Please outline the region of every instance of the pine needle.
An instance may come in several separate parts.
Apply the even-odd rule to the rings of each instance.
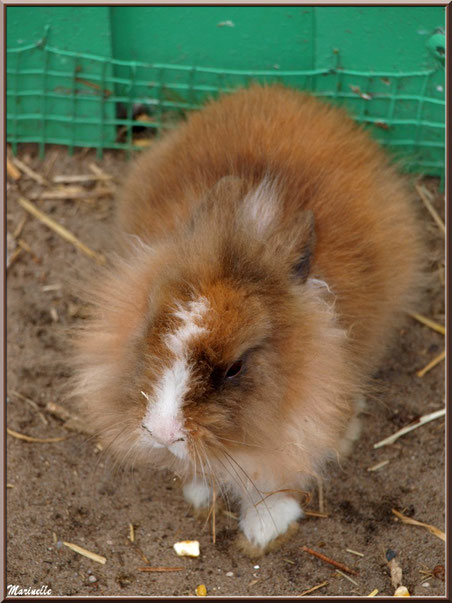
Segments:
[[[356,575],[359,573],[352,568],[350,568],[344,564],[340,562],[336,561],[329,557],[328,557],[322,553],[313,550],[306,546],[302,546],[301,549],[311,555],[316,557],[321,560],[334,566],[334,567],[350,574]]]

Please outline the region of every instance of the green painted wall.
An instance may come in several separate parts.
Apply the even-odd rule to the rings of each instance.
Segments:
[[[431,67],[434,61],[426,46],[427,39],[435,29],[445,25],[445,9],[441,7],[227,7],[111,7],[110,11],[115,56],[122,59],[195,65],[235,69],[260,70],[274,69],[276,64],[282,70],[308,69],[333,65],[333,51],[339,48],[342,66],[359,70],[416,70]]]
[[[274,69],[276,64],[282,69],[310,69],[314,65],[312,29],[314,8],[272,7],[232,7],[225,7],[123,7],[111,7],[111,21],[115,56],[122,59],[235,69],[260,70]]]
[[[48,38],[49,43],[62,49],[111,56],[111,38],[110,7],[45,6],[8,6],[6,10],[7,22],[7,48],[23,46],[34,42],[43,36],[46,26],[51,26]]]
[[[20,141],[39,141],[43,150],[46,142],[59,142],[70,147],[87,146],[133,149],[134,106],[142,104],[152,117],[145,126],[157,129],[169,126],[168,113],[198,106],[207,96],[245,84],[259,75],[259,80],[276,81],[309,90],[346,105],[356,120],[371,124],[377,139],[408,157],[414,167],[435,173],[442,171],[445,111],[444,35],[436,32],[445,30],[445,8],[436,6],[325,7],[263,6],[197,6],[105,6],[24,7],[8,6],[6,10],[7,51],[7,133],[14,146]],[[118,128],[127,129],[127,140],[118,138]],[[13,50],[29,45],[29,50],[18,52]],[[47,30],[45,43],[39,43]]]
[[[341,66],[357,70],[415,71],[435,67],[435,59],[427,48],[427,41],[436,29],[440,27],[445,28],[445,8],[441,7],[386,6],[382,7],[372,7],[324,7],[315,9],[315,53],[317,66],[331,66],[331,54],[334,49],[339,49]]]

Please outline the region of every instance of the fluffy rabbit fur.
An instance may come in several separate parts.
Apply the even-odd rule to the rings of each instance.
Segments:
[[[93,288],[94,311],[77,340],[76,391],[79,409],[117,457],[172,469],[183,478],[185,498],[199,511],[211,505],[212,489],[240,502],[241,545],[251,556],[266,552],[292,531],[303,514],[297,494],[321,471],[327,461],[345,452],[356,433],[356,404],[385,349],[392,328],[417,297],[422,251],[409,186],[388,162],[381,148],[342,111],[305,94],[278,86],[253,86],[211,102],[140,156],[124,184],[117,212],[118,234],[114,233],[115,258]]]

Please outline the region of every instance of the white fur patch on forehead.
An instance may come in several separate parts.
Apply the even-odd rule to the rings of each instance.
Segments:
[[[255,233],[260,237],[264,235],[272,226],[279,214],[277,184],[266,176],[257,187],[246,195],[243,201],[243,218],[253,229]]]
[[[209,302],[205,297],[201,297],[197,300],[188,302],[187,307],[183,307],[182,304],[177,304],[177,310],[173,315],[183,322],[176,331],[166,336],[166,343],[169,349],[178,357],[184,356],[188,342],[198,335],[206,331],[205,327],[199,324],[209,309]]]

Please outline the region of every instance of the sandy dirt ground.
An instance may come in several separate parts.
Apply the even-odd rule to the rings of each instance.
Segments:
[[[47,181],[42,183],[19,167],[20,179],[8,178],[7,232],[10,263],[7,273],[7,428],[38,439],[64,438],[54,442],[30,442],[7,434],[7,583],[26,588],[49,587],[53,595],[194,596],[197,585],[204,584],[210,596],[296,596],[315,586],[312,596],[366,596],[377,588],[379,596],[394,594],[386,553],[391,548],[403,572],[402,582],[413,596],[444,596],[445,542],[424,527],[405,524],[396,518],[391,509],[444,531],[445,514],[444,419],[435,420],[398,439],[394,444],[376,449],[372,445],[419,417],[444,407],[444,361],[419,378],[415,373],[443,351],[445,337],[410,317],[400,328],[394,345],[375,378],[378,393],[369,400],[363,423],[363,431],[351,457],[339,465],[331,465],[323,490],[324,516],[307,516],[293,540],[256,562],[242,556],[234,546],[238,524],[234,514],[216,514],[216,543],[212,543],[212,525],[193,517],[182,496],[177,477],[145,467],[123,470],[115,467],[96,445],[96,439],[79,432],[61,413],[68,376],[66,331],[82,320],[86,310],[72,282],[89,271],[94,261],[29,213],[18,202],[23,196],[95,251],[105,253],[109,245],[109,228],[114,200],[104,181],[55,185],[53,178],[70,175],[93,175],[92,163],[114,177],[109,186],[113,190],[127,166],[122,154],[107,153],[100,161],[93,151],[82,150],[71,157],[65,149],[50,147],[41,162],[34,145],[20,149],[19,159]],[[444,250],[442,234],[419,197],[418,201],[429,246],[432,283],[421,311],[426,316],[444,325]],[[172,544],[183,539],[198,539],[202,550],[199,558],[178,558]],[[358,574],[338,574],[334,567],[302,550],[304,545],[356,570]],[[444,220],[444,195],[439,193],[437,180],[421,181]],[[73,543],[107,558],[104,565],[70,550],[62,542]],[[147,565],[183,568],[174,573],[145,573],[138,569]],[[317,489],[305,510],[314,513],[320,511]],[[66,199],[45,198],[51,192],[65,189]],[[135,542],[129,538],[132,523]]]

